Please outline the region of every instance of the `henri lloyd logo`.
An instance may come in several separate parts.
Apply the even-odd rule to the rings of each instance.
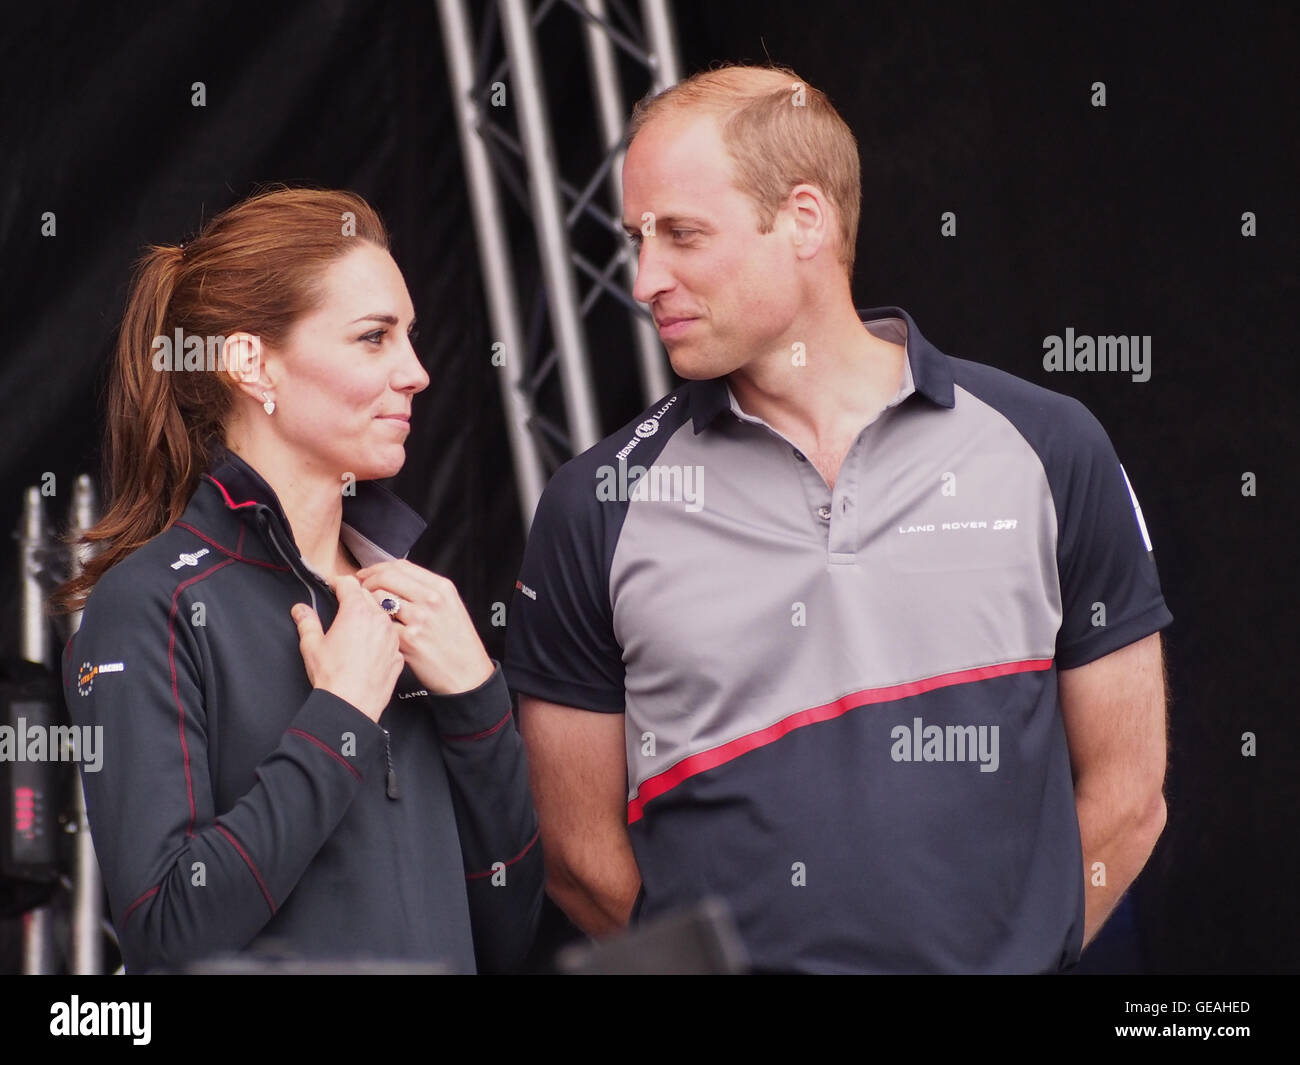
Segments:
[[[194,553],[181,553],[177,561],[169,566],[174,570],[178,570],[185,566],[197,566],[198,560],[209,553],[209,549],[204,548]]]
[[[659,420],[676,402],[678,397],[674,395],[667,400],[656,412],[647,419],[638,424],[635,430],[635,436],[616,454],[616,458],[621,462],[639,445],[640,441],[652,437],[657,433],[659,426]]]

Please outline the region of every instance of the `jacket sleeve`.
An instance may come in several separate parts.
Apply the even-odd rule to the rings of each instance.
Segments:
[[[102,753],[99,771],[83,774],[88,817],[127,971],[175,970],[208,955],[244,949],[271,919],[354,800],[365,772],[382,763],[382,730],[348,702],[321,690],[311,692],[276,745],[255,770],[256,784],[228,810],[215,811],[208,766],[209,718],[202,665],[204,649],[191,626],[183,590],[206,573],[172,587],[141,587],[121,566],[104,575],[86,607],[80,629],[65,653],[64,684],[72,721],[98,729]],[[350,732],[354,743],[339,741]]]
[[[527,762],[500,664],[494,662],[494,674],[478,688],[455,695],[429,695],[449,777],[464,862],[476,958],[480,972],[504,972],[517,967],[528,953],[537,930],[545,888],[537,819],[529,788]]]

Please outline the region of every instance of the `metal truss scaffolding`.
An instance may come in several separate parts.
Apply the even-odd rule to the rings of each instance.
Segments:
[[[668,366],[649,314],[629,294],[637,267],[622,226],[621,180],[626,117],[624,73],[644,78],[644,91],[659,91],[681,78],[674,28],[667,0],[641,0],[639,22],[618,0],[503,0],[483,7],[481,25],[473,26],[464,0],[439,0],[438,6],[490,320],[522,516],[526,530],[548,476],[566,459],[594,445],[602,435],[589,359],[588,317],[603,295],[624,307],[637,354],[640,385],[647,406],[672,388]],[[591,133],[599,165],[581,180],[565,179],[559,169],[538,36],[547,20],[546,32],[582,34],[594,113]],[[581,220],[609,233],[609,253],[602,264],[575,250],[574,228]],[[522,255],[538,281],[526,304],[516,288],[515,269]],[[499,185],[512,193],[532,224],[511,226]],[[553,415],[546,410],[540,394],[557,380],[562,401]]]

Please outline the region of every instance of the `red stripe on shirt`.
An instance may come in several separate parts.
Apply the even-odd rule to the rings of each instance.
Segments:
[[[886,687],[864,690],[846,695],[832,702],[797,712],[769,726],[716,747],[690,756],[666,770],[649,778],[639,786],[637,796],[628,803],[628,824],[640,820],[646,803],[664,794],[690,777],[722,765],[744,754],[774,742],[798,728],[836,718],[862,706],[902,699],[945,687],[1015,674],[1050,669],[1053,660],[1049,658],[978,667]]]

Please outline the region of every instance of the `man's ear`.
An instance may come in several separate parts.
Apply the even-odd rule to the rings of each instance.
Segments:
[[[274,368],[266,357],[267,353],[260,337],[243,331],[227,336],[223,349],[224,369],[241,390],[260,404],[264,402],[263,393],[274,392]]]
[[[787,199],[786,206],[792,225],[792,238],[797,258],[808,260],[815,257],[829,239],[831,212],[824,196],[818,187],[808,184],[794,186]]]

